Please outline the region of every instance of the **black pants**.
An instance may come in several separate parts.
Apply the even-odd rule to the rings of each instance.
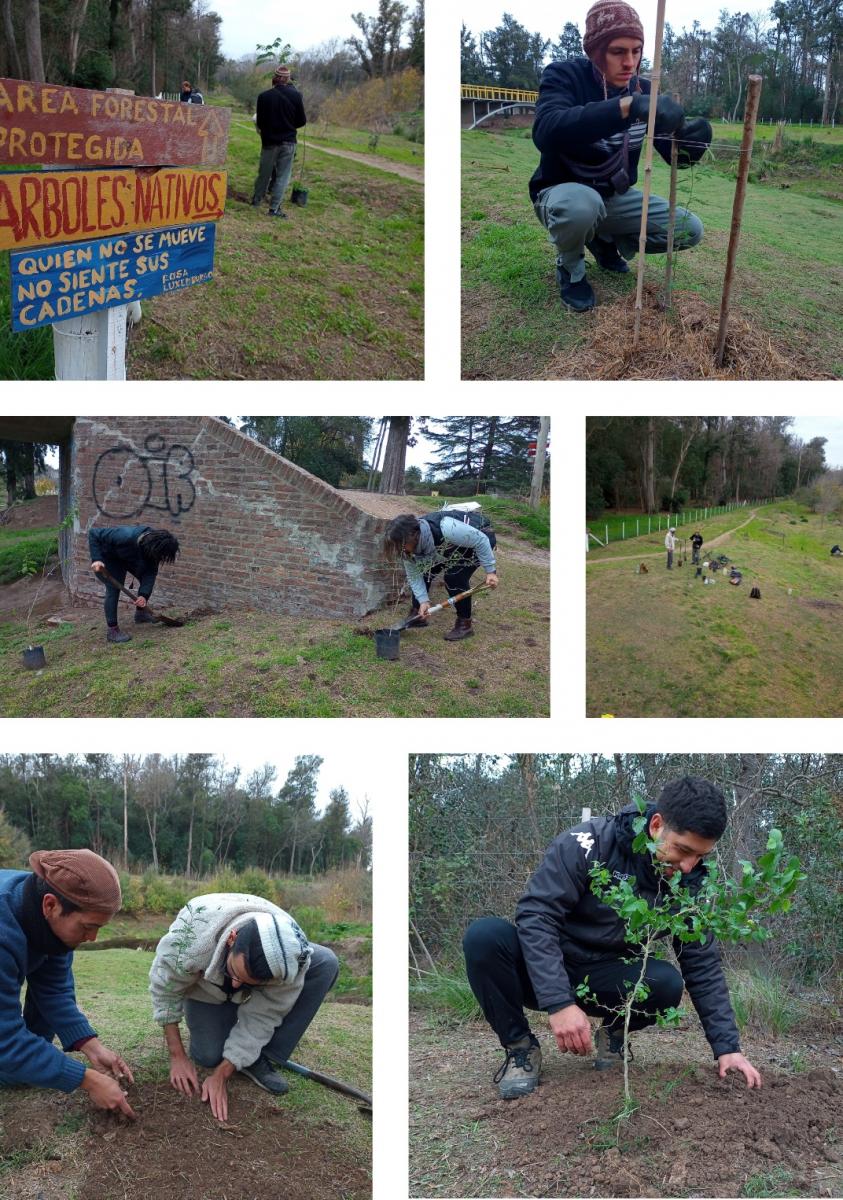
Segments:
[[[112,627],[118,625],[118,602],[121,594],[118,588],[106,581],[105,588],[104,608],[107,624]],[[119,558],[103,557],[102,560],[108,572],[120,586],[125,584],[127,573],[127,567]]]
[[[538,1009],[535,993],[529,977],[515,926],[501,918],[487,917],[474,921],[465,932],[463,944],[469,982],[488,1022],[505,1048],[530,1032],[524,1009]],[[613,1012],[637,981],[640,974],[640,959],[627,964],[616,959],[582,966],[566,962],[565,969],[572,986],[576,988],[588,976],[589,989],[598,998],[596,1003],[576,1001],[587,1014],[602,1017],[609,1028],[622,1029],[624,1020]],[[679,1004],[684,987],[681,974],[665,961],[649,959],[644,979],[651,989],[646,1000],[636,1002],[630,1021],[630,1030],[636,1030],[655,1023],[657,1012]]]
[[[444,551],[444,560],[436,563],[424,577],[425,585],[429,590],[435,575],[444,572],[444,581],[449,597],[456,595],[470,587],[470,578],[480,564],[474,552],[460,547],[451,547]],[[470,619],[472,610],[472,597],[468,597],[455,604],[456,617]],[[496,548],[496,536],[492,530],[484,530],[492,548]],[[412,610],[415,611],[421,606],[414,596],[412,602]]]

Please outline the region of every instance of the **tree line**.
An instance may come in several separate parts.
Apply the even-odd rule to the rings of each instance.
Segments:
[[[739,120],[744,107],[746,77],[753,72],[764,78],[759,113],[761,117],[828,124],[839,119],[843,65],[843,12],[839,0],[776,0],[772,7],[752,13],[721,10],[716,27],[707,30],[697,19],[679,31],[666,22],[663,36],[661,90],[679,92],[684,109],[694,115]],[[507,12],[498,26],[475,35],[463,25],[461,35],[462,82],[528,89],[537,89],[545,63],[583,56],[580,26],[568,21],[555,41],[528,29]],[[644,71],[650,68],[645,54]]]
[[[196,878],[226,867],[238,870],[256,866],[268,872],[311,875],[346,866],[370,867],[371,824],[366,797],[352,797],[344,785],[333,789],[323,813],[315,807],[322,758],[315,755],[298,756],[283,782],[276,777],[276,768],[269,763],[245,775],[240,767],[212,754],[162,755],[85,755],[0,754],[0,867],[24,867],[30,849],[89,848],[128,870],[151,869]]]
[[[792,417],[719,416],[715,417],[587,417],[586,466],[586,505],[588,517],[598,517],[605,508],[676,512],[689,504],[713,506],[745,500],[789,496],[815,485],[826,471],[825,438],[816,436],[805,443],[791,431]]]
[[[753,860],[763,851],[770,828],[780,828],[788,854],[797,854],[808,877],[796,895],[791,912],[776,916],[773,941],[757,949],[728,951],[738,957],[749,954],[766,955],[764,965],[800,982],[826,984],[839,993],[843,922],[843,756],[815,754],[776,755],[630,754],[412,755],[410,763],[410,907],[412,952],[417,961],[458,967],[462,934],[473,918],[490,914],[512,919],[516,902],[554,836],[581,821],[584,807],[596,817],[615,813],[638,797],[654,803],[666,783],[687,774],[702,775],[724,791],[730,823],[715,852],[720,871],[739,880],[742,860]]]

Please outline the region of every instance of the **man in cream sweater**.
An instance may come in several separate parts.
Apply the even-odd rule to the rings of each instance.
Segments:
[[[155,1021],[163,1026],[170,1057],[170,1083],[188,1097],[195,1093],[208,1102],[216,1119],[228,1120],[227,1081],[236,1070],[276,1096],[288,1091],[286,1082],[273,1068],[287,1061],[336,979],[339,964],[331,949],[311,944],[291,916],[264,898],[238,893],[199,895],[183,907],[159,945],[149,975]],[[189,1057],[185,1050],[179,1030],[183,1016],[190,1035]],[[213,1070],[200,1085],[194,1063]]]

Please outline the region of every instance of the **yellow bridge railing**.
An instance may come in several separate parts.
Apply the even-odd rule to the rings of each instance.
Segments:
[[[461,99],[509,101],[511,103],[521,102],[535,104],[538,98],[538,92],[534,91],[475,85],[461,85]]]

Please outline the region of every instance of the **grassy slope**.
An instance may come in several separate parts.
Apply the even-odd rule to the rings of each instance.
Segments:
[[[19,578],[25,573],[40,573],[46,560],[58,551],[57,529],[16,529],[0,528],[0,584],[10,583]],[[24,571],[27,566],[32,571]]]
[[[409,141],[405,138],[391,134],[378,134],[376,144],[372,146],[373,136],[368,130],[351,129],[340,126],[319,123],[308,130],[308,140],[314,144],[361,153],[384,159],[389,162],[395,162],[422,168],[424,164],[424,144]]]
[[[719,574],[715,587],[703,587],[689,566],[668,574],[655,560],[648,575],[637,575],[631,562],[596,564],[587,572],[588,620],[587,657],[588,715],[753,717],[836,716],[843,714],[843,645],[838,634],[843,607],[843,562],[828,555],[831,543],[840,541],[840,526],[821,525],[817,516],[803,524],[793,505],[779,505],[768,519],[762,515],[719,547],[745,573],[741,587],[733,587]],[[761,588],[761,602],[750,600],[749,589],[756,584]],[[815,601],[830,602],[832,607],[815,607]]]
[[[589,563],[621,556],[635,558],[664,550],[664,539],[666,531],[665,514],[662,514],[662,528],[636,538],[628,536],[621,540],[619,521],[616,535],[612,533],[612,526],[610,522],[610,538],[618,537],[604,547],[592,542],[588,557]],[[740,508],[729,513],[719,515],[708,520],[684,524],[677,526],[677,538],[681,546],[683,537],[687,543],[687,554],[691,555],[690,535],[698,528],[704,538],[704,558],[707,545],[715,538],[734,529],[748,519],[753,510],[764,516],[775,510],[775,506],[761,506],[755,509]],[[603,537],[603,526],[599,519],[588,523],[588,527],[599,536]],[[629,536],[630,529],[634,532],[635,517],[626,518],[626,531]],[[646,517],[641,517],[641,527],[646,526]]]
[[[527,196],[527,182],[537,163],[537,153],[526,129],[518,133],[497,135],[479,131],[463,134],[464,292],[464,375],[479,378],[542,378],[551,356],[575,348],[587,334],[588,325],[566,317],[561,310],[554,282],[554,256]],[[841,286],[840,207],[831,201],[763,185],[751,185],[747,193],[732,310],[743,314],[787,346],[805,348],[824,369],[843,375],[843,313],[827,300]],[[678,200],[700,216],[707,230],[700,247],[677,258],[674,276],[676,289],[699,292],[708,303],[719,306],[735,183],[712,166],[701,166],[680,175]],[[601,301],[634,295],[635,274],[617,278],[590,271]],[[667,195],[669,168],[656,156],[653,173],[653,192]],[[649,256],[647,278],[660,282],[664,271],[664,256]]]

